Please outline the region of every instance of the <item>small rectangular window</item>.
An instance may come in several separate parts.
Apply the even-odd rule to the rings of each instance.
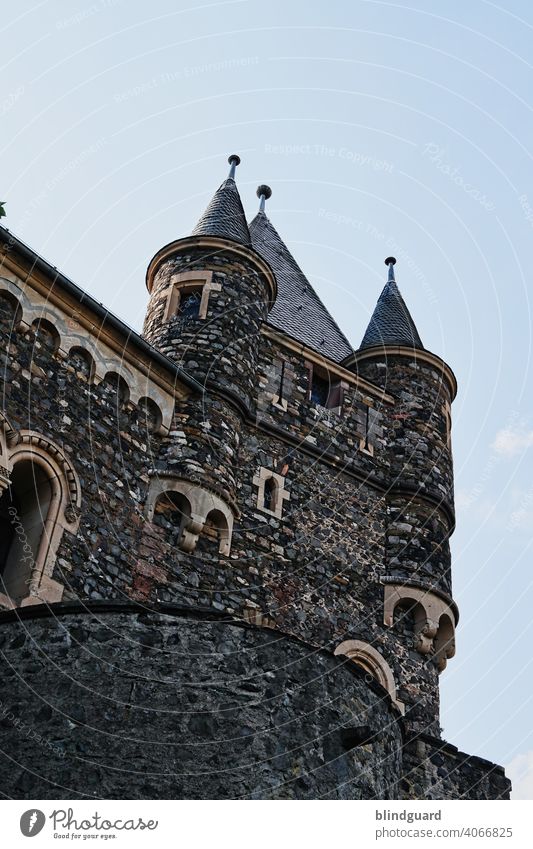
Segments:
[[[314,373],[311,384],[311,401],[318,406],[328,407],[328,404],[330,392],[330,384],[328,380]]]
[[[197,288],[181,290],[176,313],[179,317],[186,319],[195,319],[199,318],[202,295],[202,287]]]

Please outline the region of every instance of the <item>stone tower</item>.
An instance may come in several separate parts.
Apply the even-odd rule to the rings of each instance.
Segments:
[[[452,596],[449,539],[454,527],[450,410],[457,386],[451,368],[424,347],[395,280],[393,257],[387,258],[388,278],[360,346],[355,351],[317,295],[267,215],[270,187],[259,186],[260,210],[248,225],[234,177],[239,158],[233,155],[229,173],[191,234],[158,250],[145,276],[149,297],[143,336],[137,335],[6,230],[1,228],[0,312],[5,386],[0,439],[0,519],[3,529],[0,634],[6,712],[0,725],[4,758],[0,763],[1,792],[17,798],[507,798],[510,786],[500,766],[462,753],[439,737],[439,677],[454,654],[458,611]],[[13,732],[17,716],[40,740]],[[32,553],[24,561],[21,539]]]

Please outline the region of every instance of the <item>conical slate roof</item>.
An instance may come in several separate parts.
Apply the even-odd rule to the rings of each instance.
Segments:
[[[394,278],[393,266],[395,259],[389,265],[389,278],[379,298],[359,349],[385,345],[398,345],[423,349],[423,345],[411,315],[404,301]]]
[[[244,211],[240,197],[234,178],[235,167],[240,161],[236,154],[229,157],[231,165],[230,175],[217,190],[205,211],[192,232],[192,235],[214,236],[228,239],[250,247],[250,235]]]
[[[268,323],[330,359],[340,362],[353,352],[353,348],[321,301],[276,230],[264,212],[260,211],[250,224],[250,232],[253,248],[268,262],[275,274],[278,286],[278,295],[268,318]]]

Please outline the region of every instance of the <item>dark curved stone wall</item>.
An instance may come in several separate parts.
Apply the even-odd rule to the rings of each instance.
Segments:
[[[0,633],[2,693],[0,711],[0,791],[11,798],[230,798],[335,799],[397,798],[401,766],[401,735],[397,714],[382,688],[350,662],[269,630],[198,617],[95,605],[91,608],[59,606],[1,614]]]
[[[388,354],[383,355],[378,352],[374,358],[364,359],[356,364],[357,373],[394,396],[396,401],[391,420],[392,437],[389,442],[389,485],[402,487],[440,502],[453,514],[453,466],[450,441],[448,437],[449,423],[446,408],[452,401],[449,385],[442,371],[413,352],[413,356]]]

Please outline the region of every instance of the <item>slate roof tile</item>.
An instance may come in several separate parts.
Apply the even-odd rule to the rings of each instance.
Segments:
[[[276,230],[264,212],[259,212],[250,224],[250,232],[253,247],[270,265],[275,274],[278,285],[278,295],[267,322],[275,328],[289,335],[333,361],[340,362],[353,352],[353,348],[321,301]]]
[[[244,211],[238,190],[234,178],[228,177],[216,191],[208,206],[192,232],[192,235],[204,235],[225,238],[247,246],[251,244],[249,231]]]
[[[385,345],[399,345],[423,349],[423,345],[412,317],[402,297],[395,280],[388,280],[378,300],[372,316],[360,346],[360,350],[371,347]]]

